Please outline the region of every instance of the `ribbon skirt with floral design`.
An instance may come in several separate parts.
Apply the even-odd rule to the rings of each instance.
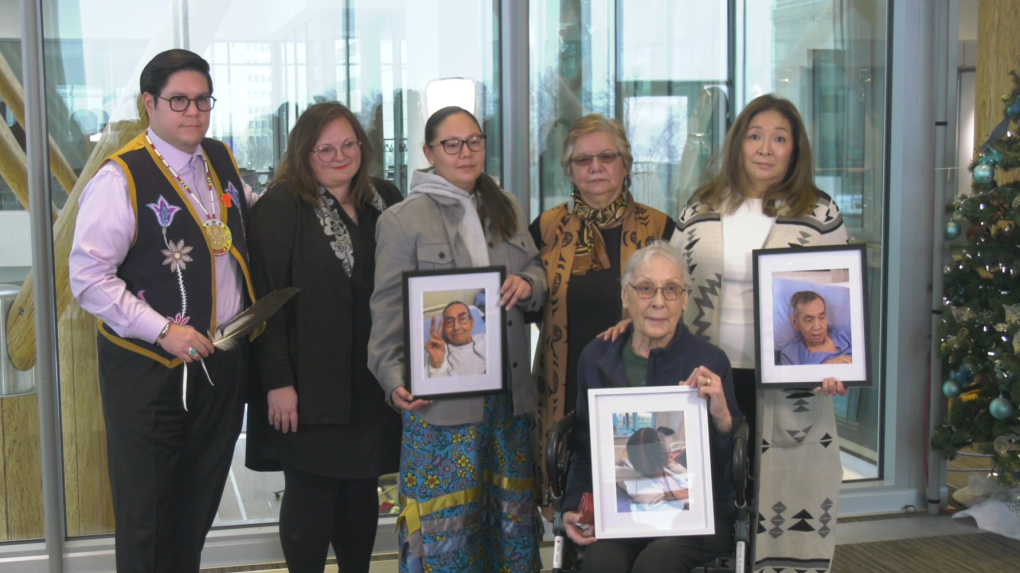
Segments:
[[[513,405],[508,395],[486,397],[482,423],[435,427],[407,411],[403,415],[400,492],[403,509],[398,520],[401,572],[418,573],[456,572],[461,573],[520,572],[532,573],[541,570],[538,544],[543,528],[536,506],[529,440],[529,416],[513,416]]]

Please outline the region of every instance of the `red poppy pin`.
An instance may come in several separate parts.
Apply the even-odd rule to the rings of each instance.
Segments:
[[[226,208],[228,208],[228,209],[232,207],[232,199],[231,195],[227,193],[223,193],[221,196],[221,200]]]

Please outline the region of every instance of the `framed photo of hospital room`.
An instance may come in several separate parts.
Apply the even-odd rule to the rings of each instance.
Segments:
[[[835,377],[848,386],[868,386],[870,367],[865,245],[858,244],[833,246],[759,250],[753,251],[754,315],[757,384],[760,388],[776,385],[786,388],[818,388],[826,377]]]
[[[405,272],[403,278],[405,362],[405,386],[415,398],[437,399],[498,393],[506,390],[505,361],[506,322],[505,311],[500,304],[500,290],[506,274],[504,265],[463,269]]]
[[[714,533],[714,513],[709,441],[709,417],[706,402],[699,398],[696,390],[681,386],[597,389],[589,390],[589,405],[595,538],[637,538],[667,536],[710,535]]]

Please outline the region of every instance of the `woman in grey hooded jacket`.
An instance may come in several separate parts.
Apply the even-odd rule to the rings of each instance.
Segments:
[[[446,107],[434,113],[426,123],[423,151],[435,171],[413,173],[408,199],[382,214],[377,225],[376,287],[371,300],[373,324],[369,345],[369,365],[384,391],[388,403],[403,411],[400,488],[402,511],[398,520],[401,571],[442,571],[489,572],[509,565],[513,571],[539,571],[538,541],[543,528],[537,513],[529,444],[529,414],[536,409],[537,397],[529,366],[529,340],[523,312],[539,310],[546,298],[546,279],[536,247],[526,227],[525,217],[513,196],[501,190],[495,180],[482,172],[485,161],[485,138],[475,117],[460,107]],[[414,398],[405,388],[402,273],[406,271],[481,267],[505,265],[507,278],[502,287],[501,305],[506,308],[507,358],[504,362],[510,392],[495,395],[427,401]]]

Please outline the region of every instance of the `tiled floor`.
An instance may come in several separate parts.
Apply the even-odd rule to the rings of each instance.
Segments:
[[[280,499],[275,494],[284,488],[283,475],[277,472],[263,473],[251,471],[244,467],[245,436],[243,433],[235,448],[234,461],[215,524],[216,526],[233,525],[276,521],[279,515]],[[953,519],[947,516],[915,515],[915,516],[862,521],[851,520],[838,523],[837,545],[937,536],[974,534],[980,532],[971,518]],[[843,458],[846,479],[865,477],[873,473],[873,468],[864,464],[857,458],[848,455]],[[396,562],[387,558],[372,562],[371,573],[389,573],[397,571]],[[543,563],[551,563],[551,547],[542,549]],[[336,566],[327,567],[326,572],[337,572]]]
[[[920,516],[842,523],[837,526],[837,545],[851,544],[950,535],[954,536],[980,533],[972,519],[953,519],[946,515],[930,516]],[[373,561],[370,573],[394,573],[398,570],[396,562],[392,560]],[[542,560],[545,565],[552,562],[552,547],[542,548]],[[337,566],[328,566],[325,573],[337,573]],[[276,569],[271,573],[286,573],[284,569]]]

